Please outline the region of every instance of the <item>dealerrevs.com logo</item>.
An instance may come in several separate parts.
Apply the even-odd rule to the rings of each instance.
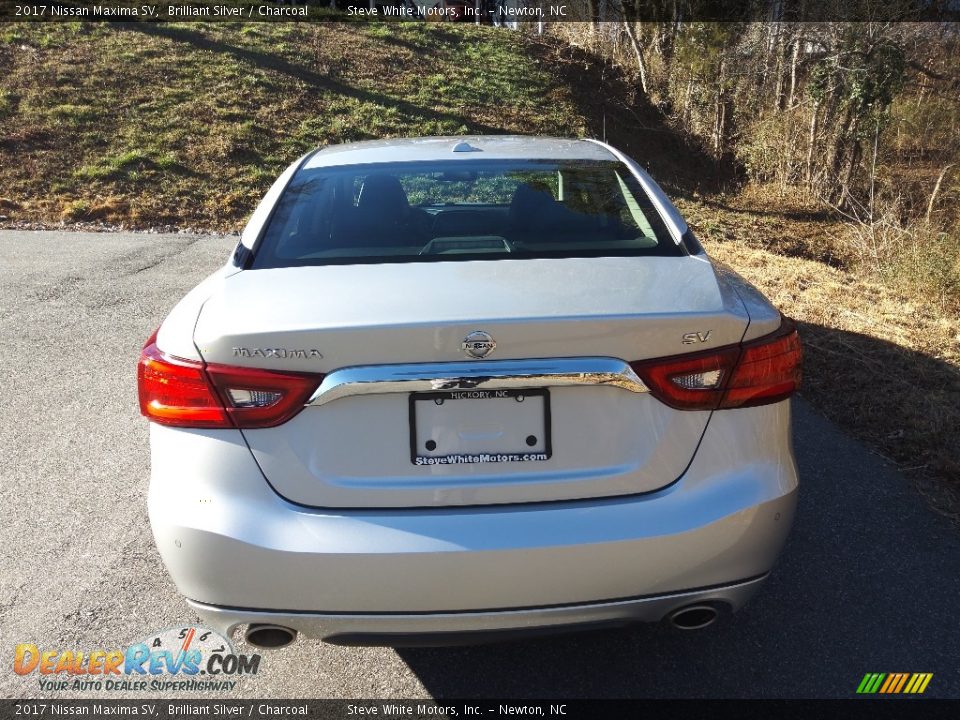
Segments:
[[[260,654],[245,655],[236,653],[229,639],[212,630],[199,627],[170,628],[149,636],[123,649],[86,651],[69,649],[45,649],[31,643],[17,644],[14,654],[13,671],[22,676],[37,675],[40,689],[46,691],[150,691],[154,692],[197,691],[221,692],[235,690],[241,676],[258,674],[261,660]]]

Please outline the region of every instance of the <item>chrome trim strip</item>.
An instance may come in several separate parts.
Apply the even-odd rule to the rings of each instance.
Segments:
[[[436,391],[480,388],[489,389],[532,388],[567,386],[612,386],[636,393],[648,393],[648,389],[626,361],[607,357],[568,358],[387,365],[349,367],[336,370],[325,376],[324,380],[307,402],[305,406],[321,406],[343,397],[361,395]]]

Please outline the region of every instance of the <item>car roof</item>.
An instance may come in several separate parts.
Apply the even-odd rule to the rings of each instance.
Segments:
[[[380,163],[452,160],[617,160],[615,156],[601,144],[585,140],[513,135],[492,136],[453,136],[386,139],[334,145],[320,149],[307,160],[303,167],[308,169],[313,168]]]

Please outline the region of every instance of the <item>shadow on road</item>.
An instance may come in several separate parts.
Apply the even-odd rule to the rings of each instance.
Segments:
[[[805,348],[803,395],[827,417],[891,459],[913,476],[927,476],[940,479],[937,506],[956,517],[960,514],[960,369],[931,355],[861,333],[841,330],[816,324],[799,322],[799,327]],[[952,339],[946,330],[941,338],[930,338],[932,348],[949,353]]]

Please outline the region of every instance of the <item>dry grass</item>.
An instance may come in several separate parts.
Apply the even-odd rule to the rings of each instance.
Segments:
[[[729,265],[762,290],[783,312],[799,321],[806,355],[802,395],[830,418],[911,475],[936,509],[960,520],[960,317],[944,313],[938,304],[901,295],[883,285],[810,259],[779,255],[739,240],[708,240],[704,243],[713,257]]]

